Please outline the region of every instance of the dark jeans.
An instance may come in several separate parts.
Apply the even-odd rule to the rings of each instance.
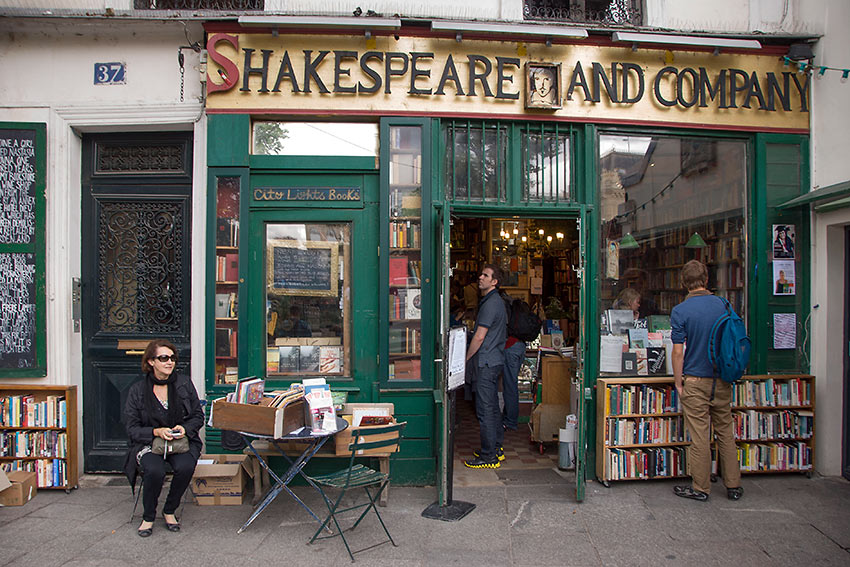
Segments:
[[[140,462],[143,473],[143,520],[150,522],[155,520],[158,500],[163,486],[166,474],[165,461],[162,456],[151,453],[147,453],[142,457]],[[174,473],[172,479],[170,487],[163,509],[163,514],[174,514],[178,508],[183,495],[191,480],[196,464],[196,459],[191,453],[169,454],[167,460]]]
[[[506,429],[516,430],[518,426],[519,405],[518,392],[518,373],[526,353],[525,343],[520,341],[505,350],[505,364],[502,383],[502,387],[504,402],[504,407],[502,423]]]
[[[503,445],[504,432],[501,413],[498,400],[498,383],[499,377],[503,370],[503,365],[479,367],[475,384],[476,404],[476,413],[480,428],[480,458],[487,460],[495,460],[497,447]]]

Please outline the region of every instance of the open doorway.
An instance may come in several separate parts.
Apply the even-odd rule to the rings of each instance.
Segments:
[[[501,478],[515,474],[541,474],[560,475],[565,483],[574,481],[574,444],[561,447],[560,438],[567,444],[576,432],[572,425],[578,412],[574,383],[576,372],[575,346],[579,336],[579,317],[580,283],[576,270],[580,264],[579,235],[575,218],[543,218],[504,216],[489,218],[456,217],[452,219],[450,239],[452,275],[450,285],[450,319],[452,323],[466,325],[471,339],[479,300],[478,277],[484,264],[494,264],[502,269],[505,276],[499,287],[509,298],[526,301],[544,323],[539,337],[526,343],[516,381],[518,415],[514,429],[510,413],[512,387],[504,388],[505,380],[515,379],[503,373],[499,396],[506,427],[503,446],[504,457],[498,470],[488,474]],[[463,460],[471,459],[479,447],[479,425],[475,413],[474,389],[467,385],[457,396],[454,476],[459,485],[476,484],[483,472],[464,467]],[[572,448],[573,454],[563,451]]]

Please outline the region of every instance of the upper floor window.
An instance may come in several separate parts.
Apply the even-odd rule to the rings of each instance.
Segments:
[[[253,125],[253,145],[252,154],[258,155],[339,156],[354,156],[377,157],[379,152],[379,135],[377,123],[289,122],[256,121]]]
[[[632,25],[637,26],[642,25],[643,15],[642,0],[524,0],[524,17],[528,20],[561,21],[578,23]]]

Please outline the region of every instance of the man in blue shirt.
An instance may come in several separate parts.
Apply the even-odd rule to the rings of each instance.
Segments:
[[[472,338],[466,354],[467,365],[472,366],[477,378],[473,385],[476,397],[476,413],[480,428],[480,449],[472,460],[464,461],[465,466],[472,468],[499,468],[500,464],[497,454],[503,443],[504,431],[498,399],[498,381],[504,367],[507,318],[505,307],[497,288],[502,278],[502,270],[497,266],[488,263],[482,270],[477,281],[481,298],[478,305],[478,313]]]
[[[673,345],[672,360],[675,383],[683,409],[685,426],[692,439],[687,456],[693,484],[674,486],[674,493],[681,497],[702,501],[708,500],[710,491],[711,461],[710,445],[711,425],[714,427],[723,479],[729,500],[739,500],[743,493],[734,434],[734,424],[731,414],[732,385],[718,378],[718,374],[708,359],[708,343],[713,324],[726,310],[724,302],[707,290],[708,272],[706,266],[697,260],[691,260],[684,265],[681,272],[681,283],[689,291],[686,299],[672,309],[671,316],[672,338]]]

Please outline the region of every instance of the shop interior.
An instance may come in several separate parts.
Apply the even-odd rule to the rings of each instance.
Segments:
[[[574,349],[579,329],[579,283],[575,270],[579,262],[578,235],[575,219],[491,218],[460,218],[452,218],[451,235],[451,318],[453,323],[466,325],[470,336],[474,325],[478,300],[478,276],[484,264],[495,264],[503,269],[505,280],[500,287],[511,297],[525,300],[545,323],[543,332],[536,341],[527,344],[526,358],[519,372],[519,425],[516,431],[506,430],[504,441],[505,460],[501,468],[515,469],[550,468],[556,465],[567,465],[559,468],[573,468],[571,463],[559,463],[558,441],[553,442],[552,432],[540,429],[564,427],[563,418],[574,410],[569,377],[575,374]],[[463,474],[462,460],[469,459],[479,447],[479,428],[474,409],[474,397],[468,388],[462,393],[458,392],[455,444],[456,474]],[[550,425],[535,423],[532,415],[535,407],[543,402],[561,406],[563,415]],[[541,372],[557,372],[564,375],[557,389],[550,380],[544,393]]]

